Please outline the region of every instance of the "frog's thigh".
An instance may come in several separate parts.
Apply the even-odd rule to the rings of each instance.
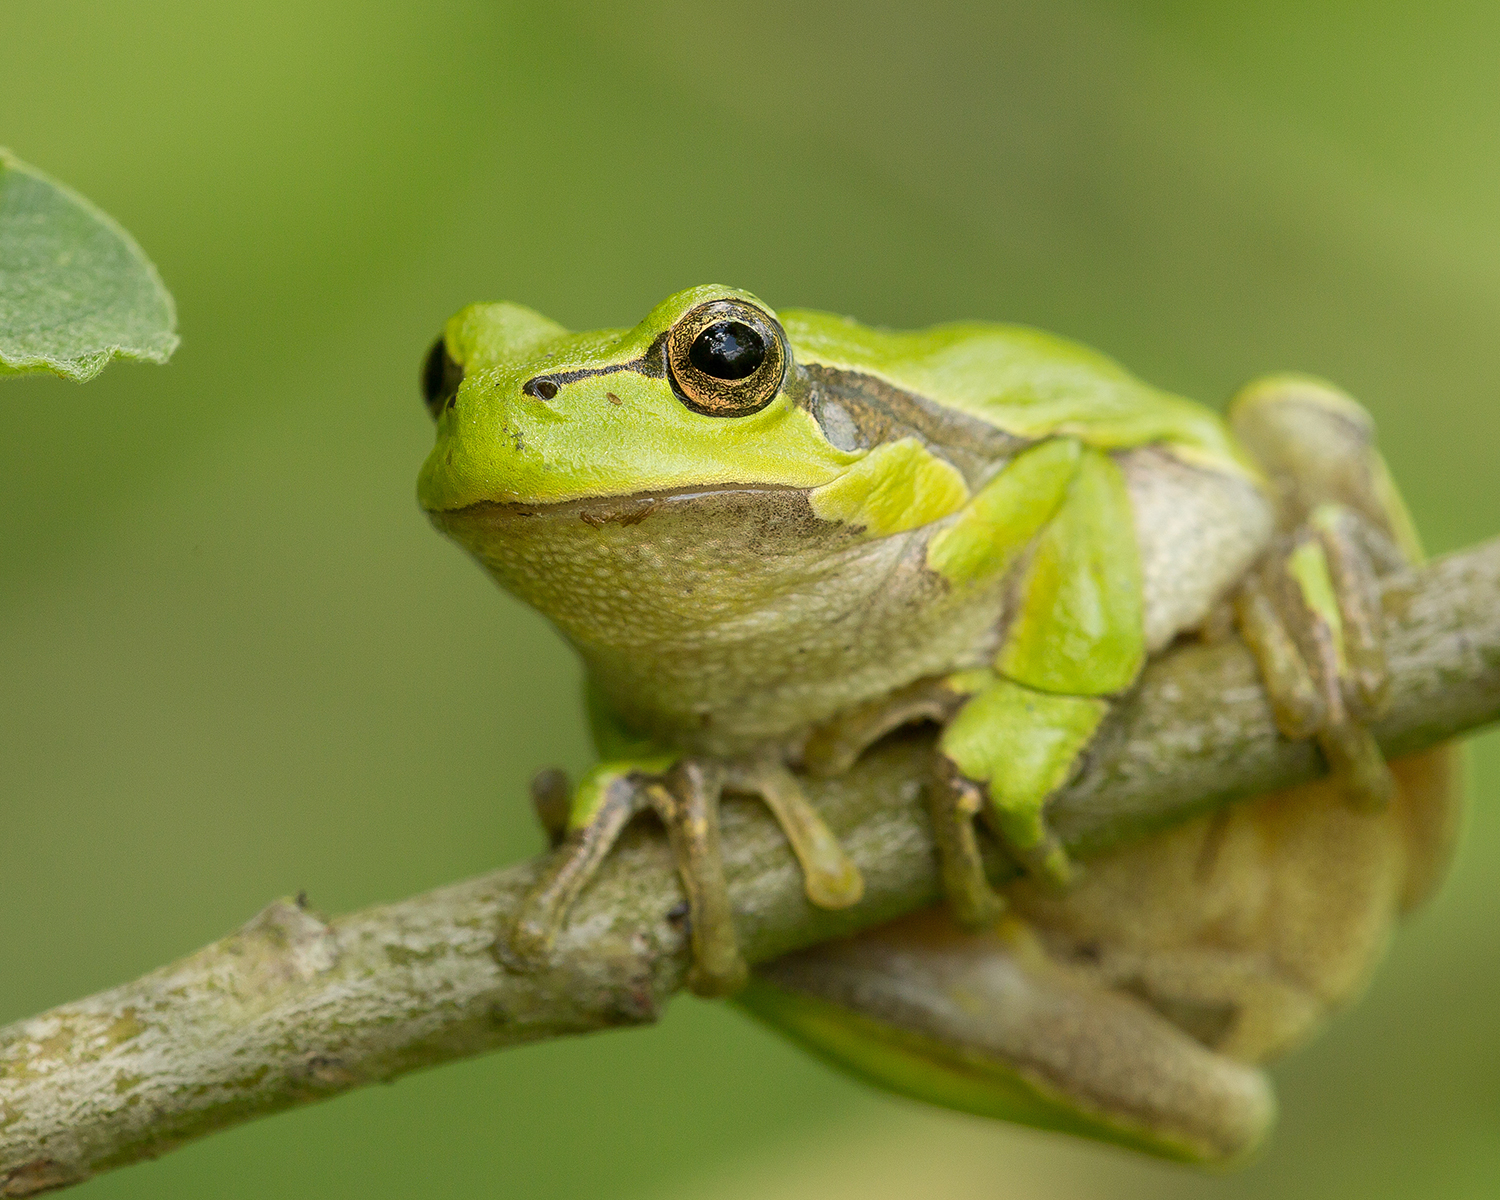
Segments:
[[[947,1107],[1111,1141],[1168,1157],[1219,1162],[1242,1155],[1254,1146],[1274,1119],[1274,1099],[1262,1074],[1210,1051],[1141,1003],[1049,960],[1021,922],[1009,920],[997,931],[963,933],[935,910],[779,960],[763,969],[740,1003],[825,1058],[882,1087]]]
[[[1417,861],[1408,848],[1407,826],[1421,823],[1416,810],[1431,803],[1422,788],[1404,789],[1388,811],[1374,816],[1350,810],[1336,785],[1326,780],[1258,798],[1092,858],[1078,886],[1062,897],[1020,880],[1007,891],[1013,906],[1039,929],[1053,954],[1094,974],[1101,982],[1131,991],[1215,1049],[1242,1061],[1261,1062],[1284,1051],[1313,1032],[1329,1013],[1355,999],[1382,953]],[[1398,779],[1412,764],[1398,763]]]
[[[1390,763],[1398,785],[1397,815],[1400,821],[1407,862],[1401,899],[1401,912],[1409,911],[1429,898],[1447,872],[1456,844],[1462,820],[1465,779],[1465,749],[1461,743],[1447,743]]]

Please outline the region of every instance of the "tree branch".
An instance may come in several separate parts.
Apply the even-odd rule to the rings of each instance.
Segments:
[[[580,900],[548,967],[530,975],[505,968],[494,955],[495,936],[539,870],[540,858],[404,901],[327,921],[292,901],[277,901],[232,935],[141,979],[0,1030],[0,1197],[27,1196],[162,1153],[219,1128],[424,1067],[539,1039],[652,1021],[682,983],[688,959],[677,907],[682,894],[661,830],[644,822],[631,831]],[[1238,640],[1215,645],[1185,645],[1150,665],[1138,691],[1118,709],[1084,773],[1053,801],[1054,820],[1070,847],[1084,855],[1235,799],[1304,781],[1323,769],[1313,748],[1278,737],[1250,658]],[[809,782],[813,799],[866,874],[866,897],[854,908],[836,914],[809,906],[784,838],[760,806],[730,798],[723,807],[727,865],[740,936],[752,963],[883,921],[938,899],[931,835],[920,799],[931,739],[914,736],[882,746],[842,779]],[[1398,578],[1386,591],[1393,687],[1391,710],[1376,731],[1387,754],[1409,753],[1500,717],[1500,539]]]

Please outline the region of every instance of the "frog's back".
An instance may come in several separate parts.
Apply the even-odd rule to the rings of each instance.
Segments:
[[[811,310],[789,310],[779,314],[797,363],[876,377],[900,389],[978,419],[1003,432],[1026,440],[1065,435],[1104,449],[1121,449],[1162,442],[1191,460],[1241,474],[1256,473],[1217,414],[1202,405],[1145,384],[1107,356],[1075,342],[1030,327],[986,322],[957,322],[915,331],[897,331],[868,327],[850,319]]]

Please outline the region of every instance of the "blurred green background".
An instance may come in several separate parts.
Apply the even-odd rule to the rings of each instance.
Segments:
[[[326,912],[402,896],[538,850],[522,786],[535,766],[587,762],[573,661],[544,624],[499,593],[417,513],[412,482],[431,435],[414,383],[419,358],[447,314],[470,299],[519,299],[574,327],[631,324],[671,290],[709,280],[748,286],[774,305],[820,306],[895,326],[974,316],[1033,322],[1096,343],[1156,382],[1216,402],[1252,373],[1291,367],[1333,376],[1368,402],[1430,546],[1446,551],[1500,531],[1500,481],[1492,467],[1500,364],[1500,7],[1486,3],[1015,0],[1011,3],[658,5],[297,0],[125,3],[3,4],[0,142],[84,192],[135,232],[178,297],[184,346],[167,369],[115,366],[86,388],[40,379],[0,385],[0,763],[0,1023],[133,976],[230,930],[272,897],[302,888]],[[1284,1120],[1268,1153],[1247,1172],[1224,1180],[896,1102],[842,1080],[724,1008],[683,999],[658,1027],[506,1052],[254,1124],[87,1185],[89,1196],[1013,1197],[1490,1196],[1500,1178],[1499,754],[1490,735],[1474,754],[1474,811],[1456,874],[1439,900],[1408,926],[1364,1004],[1278,1070]]]

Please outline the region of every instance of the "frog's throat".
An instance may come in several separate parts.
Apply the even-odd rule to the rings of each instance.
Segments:
[[[580,653],[601,696],[632,730],[665,745],[702,753],[738,753],[916,678],[943,672],[985,637],[996,609],[955,588],[925,565],[926,529],[872,538],[846,522],[821,519],[804,489],[729,486],[534,505],[488,502],[431,514],[435,524],[476,556],[501,586],[545,615]]]

